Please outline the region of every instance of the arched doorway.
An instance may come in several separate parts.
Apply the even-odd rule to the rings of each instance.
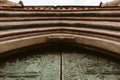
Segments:
[[[120,63],[117,61],[113,59],[115,58],[101,53],[100,52],[90,48],[81,46],[76,44],[69,43],[63,42],[49,42],[51,43],[42,44],[42,46],[37,45],[25,48],[16,51],[8,52],[12,54],[1,59],[0,62],[0,80],[119,80],[120,78]]]

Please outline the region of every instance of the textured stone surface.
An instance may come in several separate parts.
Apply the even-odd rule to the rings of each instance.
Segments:
[[[114,0],[110,2],[108,2],[103,4],[102,6],[120,6],[120,0]]]
[[[120,11],[88,11],[66,12],[44,12],[46,11],[38,12],[28,12],[22,11],[18,12],[14,11],[15,12],[5,11],[0,11],[1,21],[2,21],[2,19],[6,20],[11,19],[11,21],[10,22],[6,21],[7,22],[0,22],[0,38],[0,53],[16,49],[33,45],[38,44],[44,43],[52,39],[53,40],[57,39],[61,40],[65,39],[74,41],[74,43],[75,43],[92,46],[106,50],[114,52],[120,55],[120,19],[118,23],[118,21],[99,21],[98,19],[102,18],[108,19],[110,16],[112,19],[119,19],[120,15]],[[74,20],[78,18],[81,19],[85,19],[83,18],[87,17],[87,19],[93,19],[97,18],[96,21],[92,21]],[[47,20],[40,20],[34,21],[33,18],[45,19],[47,16]],[[20,20],[22,17],[23,21],[15,21],[17,20],[12,21],[12,18],[19,20]],[[28,21],[25,21],[24,22],[26,15],[27,17]],[[72,20],[68,19],[66,18],[72,18]],[[65,18],[61,20],[60,18]],[[56,20],[54,19],[52,18],[56,18]],[[29,21],[29,20],[33,20],[32,21]]]
[[[19,4],[6,0],[0,0],[0,6],[21,6]]]

